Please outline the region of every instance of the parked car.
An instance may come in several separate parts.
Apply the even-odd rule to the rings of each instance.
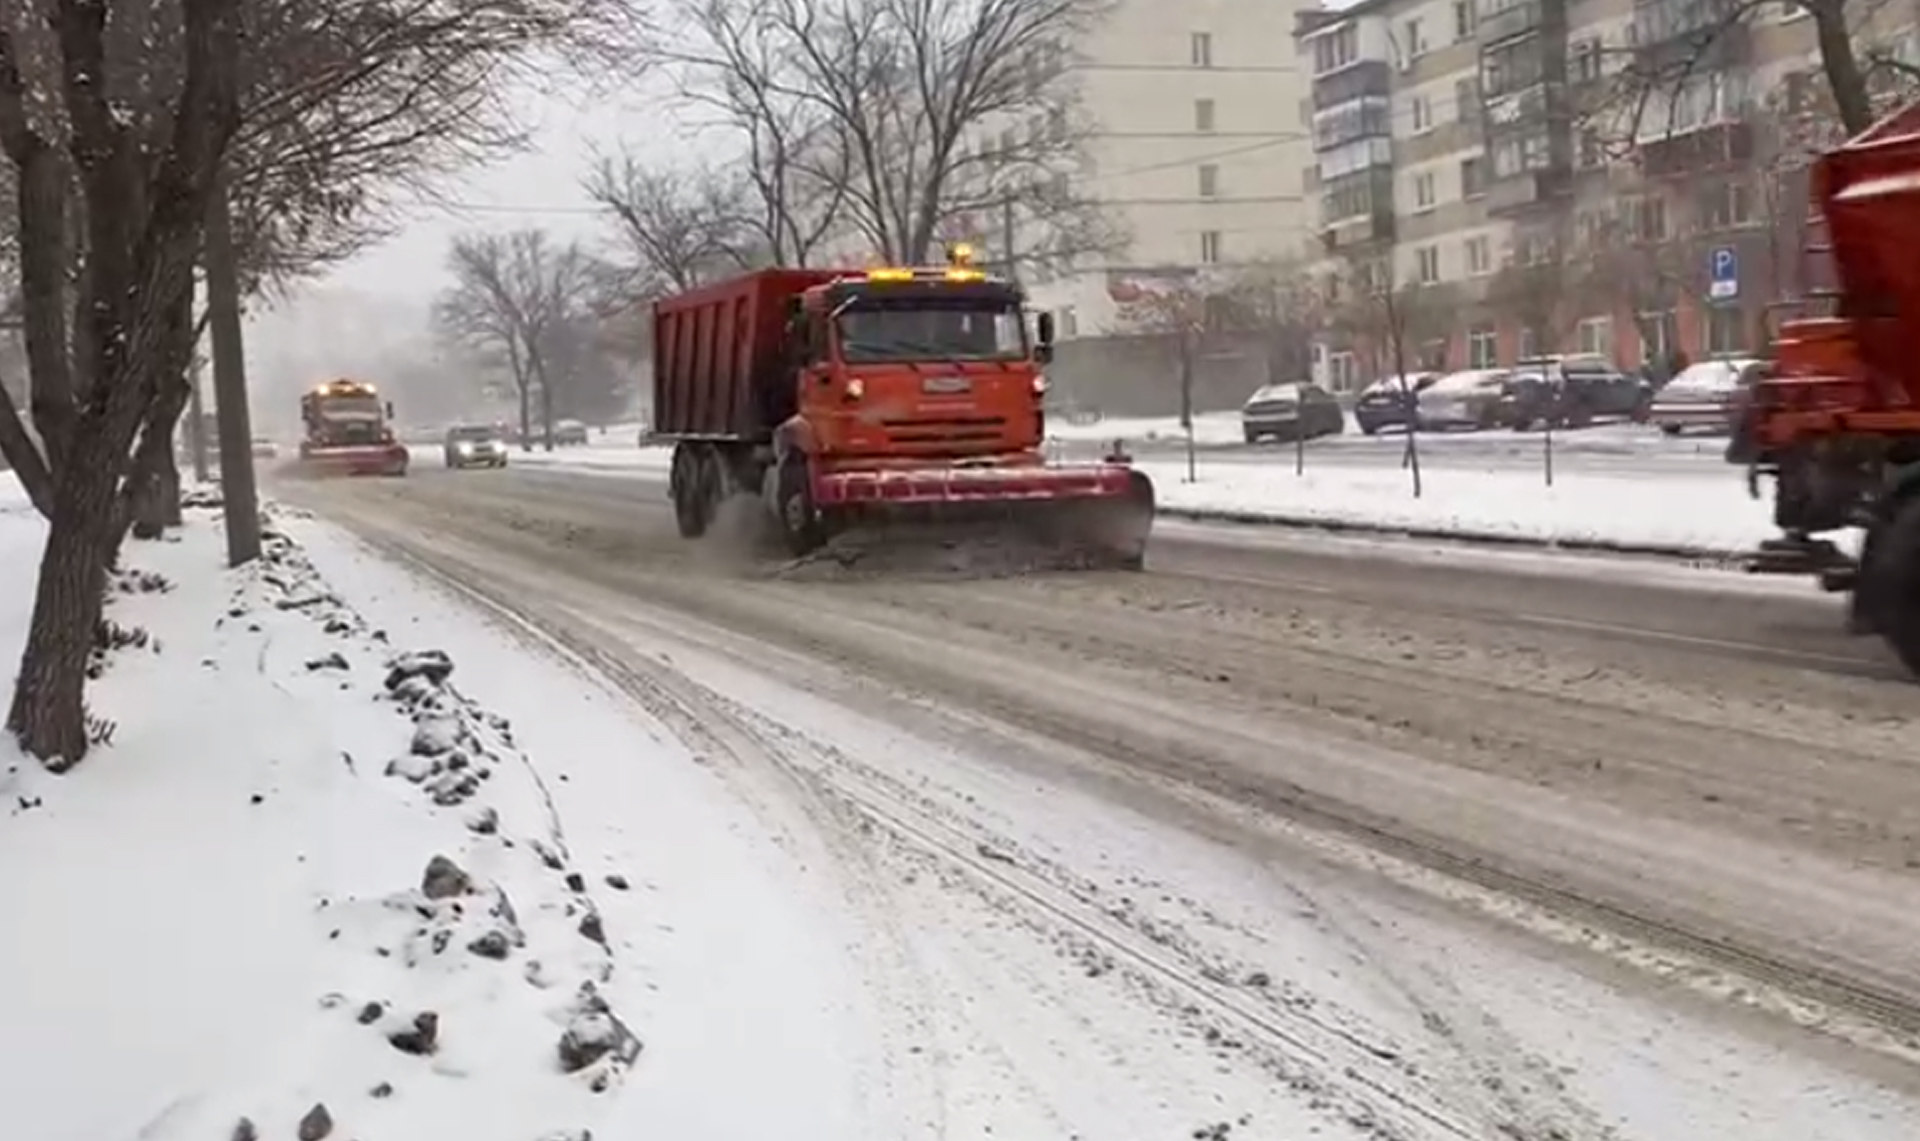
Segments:
[[[1498,426],[1505,386],[1510,374],[1504,369],[1474,369],[1446,374],[1418,394],[1416,408],[1418,425],[1423,430],[1444,430],[1460,428],[1475,430]]]
[[[1501,417],[1509,426],[1522,430],[1548,422],[1557,427],[1580,427],[1602,417],[1644,418],[1651,396],[1651,388],[1640,378],[1620,371],[1602,356],[1587,354],[1529,357],[1518,362],[1511,371],[1516,381],[1511,398]]]
[[[1282,440],[1311,439],[1343,432],[1345,417],[1338,400],[1328,391],[1314,384],[1289,382],[1263,386],[1249,397],[1241,410],[1245,440],[1250,444],[1266,437]]]
[[[274,459],[278,457],[278,446],[273,440],[257,437],[252,442],[251,446],[252,456],[256,459]]]
[[[1404,379],[1396,375],[1377,380],[1362,391],[1355,405],[1355,420],[1363,433],[1373,435],[1387,428],[1406,428],[1417,405],[1418,394],[1438,381],[1443,374],[1425,371],[1408,373]]]
[[[582,421],[568,419],[556,422],[553,429],[554,445],[559,446],[585,446],[589,441],[588,428]]]
[[[1707,429],[1716,434],[1731,434],[1734,410],[1739,395],[1748,388],[1765,367],[1764,361],[1751,358],[1726,358],[1703,361],[1688,366],[1653,396],[1648,420],[1669,435],[1677,435],[1690,428]]]
[[[459,425],[448,430],[444,442],[444,459],[446,467],[457,470],[472,467],[505,468],[508,463],[508,451],[506,442],[497,428],[483,425]]]

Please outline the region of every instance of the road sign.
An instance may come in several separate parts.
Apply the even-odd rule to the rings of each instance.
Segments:
[[[1739,288],[1737,251],[1731,247],[1717,247],[1712,250],[1709,258],[1710,280],[1709,297],[1713,300],[1732,300],[1738,296]]]

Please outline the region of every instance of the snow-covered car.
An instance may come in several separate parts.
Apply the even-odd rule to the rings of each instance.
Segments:
[[[1499,424],[1509,371],[1501,369],[1472,369],[1447,374],[1419,393],[1415,404],[1418,426],[1423,430],[1474,429],[1492,428]]]
[[[279,453],[277,444],[273,440],[262,438],[255,438],[252,442],[251,448],[252,456],[256,459],[276,459]]]
[[[505,468],[508,463],[508,451],[506,442],[497,428],[483,425],[461,425],[448,430],[444,443],[444,459],[446,468],[457,470],[473,467]]]
[[[581,421],[569,419],[557,422],[553,429],[553,438],[555,446],[583,446],[589,443],[588,427]]]
[[[1312,439],[1344,432],[1344,414],[1337,400],[1330,392],[1311,383],[1280,383],[1266,385],[1255,391],[1244,404],[1241,413],[1245,441],[1250,444],[1267,437],[1283,440]]]
[[[1654,395],[1648,420],[1669,435],[1678,435],[1688,429],[1705,429],[1717,434],[1731,433],[1733,412],[1739,394],[1752,384],[1764,366],[1764,362],[1751,358],[1724,358],[1698,362],[1689,366]]]
[[[1412,417],[1417,395],[1441,378],[1441,372],[1409,372],[1404,379],[1396,375],[1376,380],[1361,392],[1355,404],[1355,419],[1363,434],[1372,435],[1388,428],[1405,429]]]

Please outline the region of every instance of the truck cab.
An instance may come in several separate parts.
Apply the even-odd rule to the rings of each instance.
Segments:
[[[1044,436],[1045,363],[1052,357],[1053,324],[1050,314],[1040,314],[1029,332],[1023,293],[1017,286],[973,268],[970,248],[957,246],[946,267],[866,270],[810,287],[792,299],[786,339],[796,384],[769,387],[766,395],[783,405],[766,409],[770,421],[804,435],[805,450],[824,461],[844,458],[955,459],[1037,452]]]

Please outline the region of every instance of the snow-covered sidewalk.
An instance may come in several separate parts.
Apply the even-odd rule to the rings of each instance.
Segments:
[[[808,948],[827,945],[721,789],[668,734],[548,659],[528,655],[452,601],[405,588],[406,572],[380,565],[344,593],[277,527],[261,564],[225,573],[216,512],[196,509],[176,540],[131,544],[112,594],[90,699],[106,743],[70,773],[56,778],[0,740],[0,905],[10,933],[0,946],[0,1101],[13,1134],[42,1141],[457,1137],[470,1141],[559,1141],[599,1134],[638,1108],[652,1134],[773,1137],[783,1116],[833,1121],[844,1091],[782,1040],[798,1034],[825,1058],[838,1032],[832,974]],[[0,480],[0,652],[18,660],[43,529],[10,480]],[[757,1100],[716,1098],[688,1074],[772,1062],[778,1057]],[[680,1043],[666,1063],[628,1074],[656,1031]],[[339,540],[324,554],[352,580],[355,549]],[[751,915],[755,940],[734,927]]]

